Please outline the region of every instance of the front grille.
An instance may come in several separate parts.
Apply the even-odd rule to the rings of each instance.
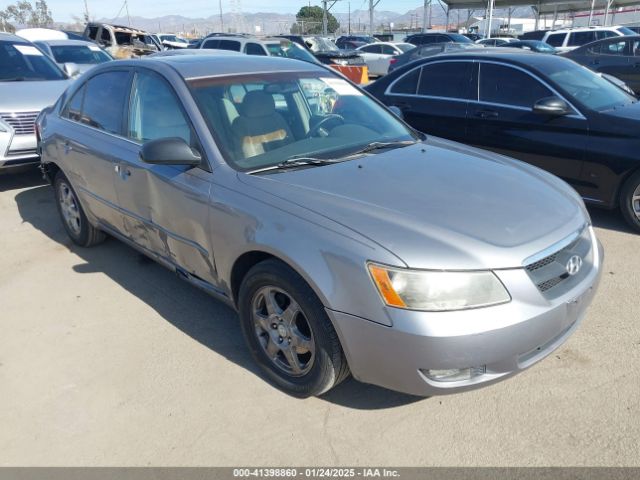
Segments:
[[[7,157],[23,156],[28,155],[36,155],[37,153],[37,149],[35,148],[29,148],[27,149],[19,149],[11,150],[7,153]]]
[[[529,276],[536,285],[540,292],[548,296],[556,296],[563,293],[561,286],[566,285],[570,288],[582,279],[592,267],[593,257],[593,252],[589,227],[585,227],[575,239],[571,240],[569,244],[541,259],[526,265],[525,268]],[[582,266],[578,273],[572,276],[568,273],[567,264],[572,257],[578,255],[582,261]]]
[[[35,121],[40,112],[18,112],[16,113],[0,113],[0,118],[14,129],[16,135],[30,135],[35,133]]]

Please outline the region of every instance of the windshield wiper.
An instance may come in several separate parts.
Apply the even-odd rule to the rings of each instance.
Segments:
[[[289,158],[277,164],[247,172],[247,173],[251,174],[274,170],[283,170],[307,166],[319,166],[331,164],[339,162],[341,160],[331,159],[325,159],[313,157],[297,156],[297,155]]]
[[[349,156],[359,155],[372,152],[378,150],[386,149],[391,148],[401,148],[419,143],[417,141],[411,140],[406,141],[380,142],[373,142],[367,145],[361,149],[354,152]]]

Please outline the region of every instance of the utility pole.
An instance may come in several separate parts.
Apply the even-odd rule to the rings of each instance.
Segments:
[[[86,23],[88,23],[90,20],[90,16],[88,6],[88,1],[86,0],[84,0],[84,18]]]
[[[224,33],[223,16],[222,4],[222,0],[219,0],[219,9],[220,27],[220,32],[223,33]]]
[[[351,33],[351,13],[350,2],[348,2],[348,34],[350,37]]]
[[[430,0],[424,0],[423,9],[422,31],[423,34],[427,29],[427,8],[428,8],[430,4]]]
[[[379,4],[381,0],[369,0],[369,25],[370,35],[373,35],[374,31],[374,11],[375,7]]]
[[[328,13],[338,0],[322,0],[323,10],[323,18],[322,22],[323,30],[323,35],[326,36],[328,35]]]
[[[489,38],[491,37],[492,26],[493,16],[494,4],[494,0],[489,0],[488,15],[488,24],[486,30],[486,37]]]

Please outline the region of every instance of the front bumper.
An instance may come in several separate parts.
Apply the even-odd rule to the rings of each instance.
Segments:
[[[603,251],[601,244],[593,236],[595,245],[593,267],[582,281],[560,297],[550,300],[544,298],[523,269],[495,271],[512,295],[512,302],[498,306],[453,312],[420,312],[389,308],[393,324],[389,327],[358,317],[326,309],[339,334],[353,376],[360,381],[415,395],[426,396],[448,394],[478,388],[508,378],[540,361],[564,343],[577,328],[593,298],[600,280]],[[464,369],[483,366],[487,371],[470,379],[452,382],[433,381],[424,373],[431,369]]]
[[[20,167],[31,164],[39,164],[39,157],[37,153],[37,142],[35,134],[27,135],[14,135],[13,132],[0,132],[0,171],[4,171]]]

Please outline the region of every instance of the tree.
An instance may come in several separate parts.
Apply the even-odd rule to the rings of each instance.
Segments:
[[[319,34],[323,33],[323,9],[318,6],[305,6],[300,9],[296,16],[297,23],[292,26],[291,31],[292,34]],[[336,32],[340,27],[340,25],[336,18],[329,12],[327,14],[327,32]]]
[[[35,0],[34,6],[27,0],[20,0],[13,5],[9,5],[4,11],[0,10],[0,27],[6,30],[15,30],[14,26],[8,23],[11,19],[17,26],[40,27],[48,27],[53,24],[53,20],[51,11],[48,7],[46,0]]]

